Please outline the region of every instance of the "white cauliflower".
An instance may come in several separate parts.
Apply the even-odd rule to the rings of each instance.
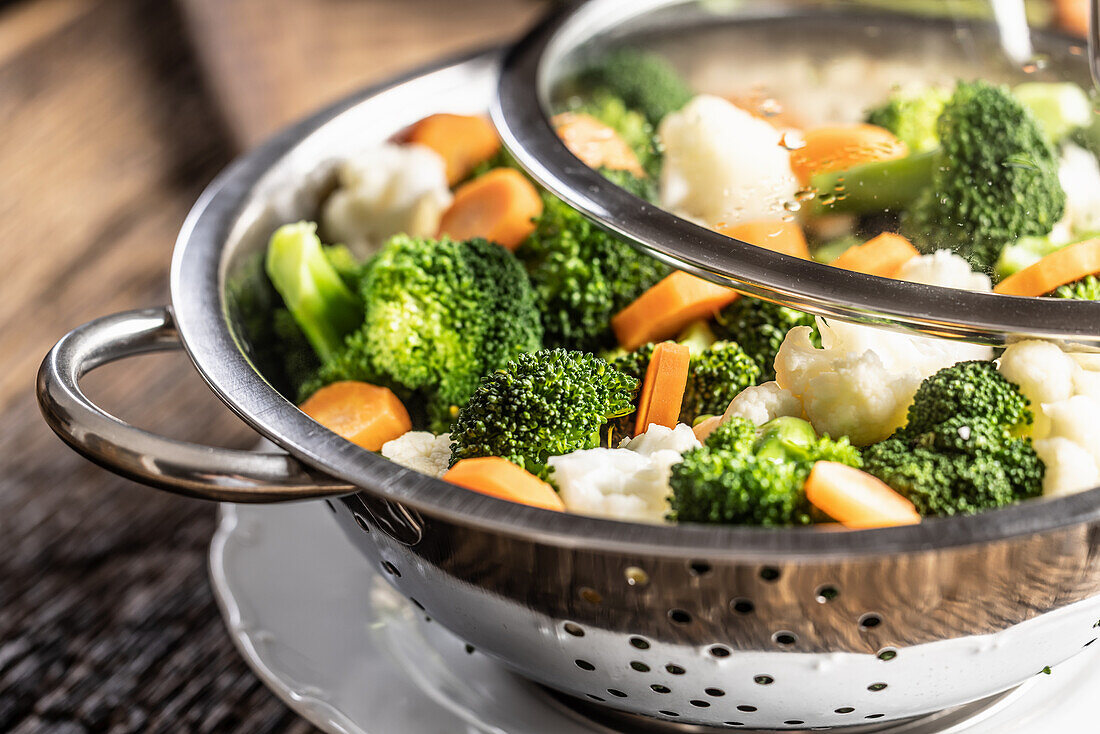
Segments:
[[[756,386],[750,386],[739,393],[730,403],[722,417],[723,422],[736,416],[746,418],[758,426],[780,417],[802,417],[803,407],[800,400],[788,390],[781,388],[776,381],[770,381]]]
[[[363,151],[344,161],[338,167],[338,187],[327,199],[322,209],[321,223],[327,241],[344,243],[360,257],[365,257],[375,251],[392,235],[402,232],[414,236],[434,236],[438,229],[441,216],[452,200],[446,177],[444,161],[436,152],[420,145],[398,145],[387,143]]]
[[[904,423],[908,407],[921,381],[940,369],[965,360],[988,360],[992,358],[992,348],[953,341],[917,336],[838,321],[827,321],[819,317],[817,323],[823,348],[815,348],[810,340],[811,328],[797,327],[788,332],[775,360],[778,385],[802,401],[805,416],[819,433],[827,433],[833,437],[848,436],[853,444],[864,445],[885,439]]]
[[[972,291],[989,292],[993,289],[989,276],[983,273],[973,271],[969,263],[962,257],[948,250],[939,250],[931,254],[914,257],[901,266],[896,277],[913,282]]]
[[[653,424],[644,434],[632,439],[625,439],[618,448],[595,448],[549,458],[548,463],[552,470],[552,478],[567,509],[572,512],[629,521],[663,522],[668,511],[669,477],[672,466],[680,461],[683,453],[700,445],[689,426],[680,423],[674,430]]]
[[[781,133],[765,121],[757,118],[721,97],[700,94],[682,109],[665,117],[658,128],[665,153],[660,185],[662,207],[714,226],[757,219],[773,218],[784,214],[783,204],[792,200],[798,189],[798,183],[790,168],[789,151],[781,145]]]
[[[1046,466],[1043,484],[1044,495],[1059,496],[1075,493],[1100,485],[1100,423],[1096,420],[1100,412],[1100,362],[1096,355],[1067,353],[1053,343],[1029,340],[1013,344],[1006,348],[999,361],[999,370],[1004,377],[1017,385],[1030,402],[1035,419],[1030,432],[1036,452]]]
[[[412,470],[435,477],[440,477],[447,471],[451,456],[451,435],[447,433],[437,436],[427,431],[410,431],[382,445],[381,454],[392,461]]]
[[[1092,153],[1072,144],[1067,144],[1063,147],[1058,172],[1059,181],[1066,195],[1065,214],[1055,229],[1068,243],[1075,236],[1082,236],[1100,230],[1100,164]]]

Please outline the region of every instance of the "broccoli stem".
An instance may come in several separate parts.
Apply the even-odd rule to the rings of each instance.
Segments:
[[[345,337],[363,324],[364,314],[361,301],[348,287],[326,255],[316,232],[316,225],[310,221],[281,226],[271,237],[265,264],[268,277],[283,299],[289,311],[322,361],[330,360],[343,346]]]
[[[812,209],[812,214],[846,213],[863,214],[884,211],[899,211],[911,203],[920,192],[931,185],[935,168],[935,150],[895,160],[864,164],[847,170],[822,173],[811,178],[811,187],[816,193]]]

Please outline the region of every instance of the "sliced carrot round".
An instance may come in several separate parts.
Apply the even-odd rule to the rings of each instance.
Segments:
[[[797,222],[780,219],[770,219],[768,220],[757,220],[728,225],[719,225],[715,230],[725,235],[762,248],[804,259],[811,259],[803,229]]]
[[[414,124],[408,132],[407,142],[426,146],[440,155],[444,160],[448,184],[453,186],[467,177],[477,165],[492,157],[501,147],[499,136],[489,121],[482,117],[440,113],[426,117]]]
[[[542,200],[533,184],[519,172],[510,168],[496,168],[461,186],[455,191],[453,202],[441,218],[439,234],[463,240],[479,237],[495,242],[513,251],[535,230],[534,220],[543,212]]]
[[[639,400],[636,417],[635,436],[642,434],[653,424],[673,428],[677,425],[689,373],[690,353],[688,346],[673,342],[662,342],[655,347],[646,371]]]
[[[919,255],[918,251],[905,237],[894,233],[884,232],[862,244],[850,248],[830,263],[831,266],[856,272],[883,277],[894,277],[902,266],[911,259]]]
[[[1062,286],[1100,272],[1100,237],[1069,245],[1044,257],[1032,265],[1006,278],[994,287],[994,292],[1007,295],[1028,296],[1044,296]]]
[[[558,135],[569,150],[589,167],[596,168],[604,167],[619,170],[626,170],[639,177],[644,177],[645,173],[635,153],[614,129],[589,114],[566,112],[556,115],[551,121]]]
[[[818,461],[814,465],[805,483],[806,497],[813,505],[848,528],[876,528],[920,523],[921,517],[912,503],[878,478],[861,470],[838,462]]]
[[[887,129],[867,123],[816,128],[803,133],[803,145],[790,153],[791,169],[803,184],[808,184],[813,175],[830,171],[845,170],[860,164],[902,158],[908,154],[908,147]]]
[[[676,271],[654,285],[611,319],[611,325],[619,343],[625,350],[633,350],[646,343],[660,341],[675,335],[693,321],[709,317],[739,297],[737,291],[710,282],[681,271]]]
[[[405,407],[393,392],[387,388],[357,381],[339,381],[322,388],[301,404],[300,409],[319,423],[346,439],[371,451],[379,451],[384,443],[397,438],[411,430],[411,420]]]
[[[460,460],[443,475],[444,480],[473,491],[518,503],[558,511],[565,511],[565,505],[552,486],[515,464],[501,457],[479,457]]]

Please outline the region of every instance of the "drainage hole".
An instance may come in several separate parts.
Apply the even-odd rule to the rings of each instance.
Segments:
[[[806,723],[802,720],[797,720],[793,719],[791,720],[786,720],[783,724],[790,726],[797,726]]]
[[[575,662],[576,666],[581,669],[587,671],[595,671],[595,666],[591,663],[582,659],[577,659],[573,662]]]
[[[886,715],[881,713],[877,713],[875,714],[871,714],[866,716],[865,719],[877,719],[882,718]]]
[[[638,649],[643,650],[649,649],[650,643],[646,640],[642,638],[638,637],[633,637],[629,639],[630,645]]]
[[[682,675],[686,672],[684,668],[680,666],[673,664],[669,664],[665,666],[667,672],[673,675]]]
[[[822,585],[815,591],[815,598],[818,603],[825,604],[835,600],[839,595],[839,590],[834,585]]]
[[[884,648],[878,653],[877,658],[882,661],[889,661],[894,660],[897,656],[897,650],[892,648]]]
[[[597,605],[602,602],[602,596],[595,590],[589,587],[582,587],[579,591],[579,595],[583,600],[592,604]]]
[[[383,569],[388,573],[397,577],[401,577],[401,573],[393,564],[388,561],[384,561],[382,564]]]
[[[797,637],[794,633],[787,631],[778,631],[773,636],[773,641],[778,645],[784,647],[789,647],[795,645],[797,641]]]
[[[725,691],[721,689],[712,687],[710,688],[706,688],[704,692],[708,695],[714,697],[720,697],[725,695]]]
[[[758,710],[757,707],[749,705],[737,705],[737,710],[748,713],[756,712]]]
[[[689,701],[690,705],[700,708],[706,708],[712,705],[708,702],[703,700],[694,699]]]
[[[598,702],[604,702],[606,699],[597,695],[593,694],[586,694],[588,698]]]
[[[775,681],[773,677],[769,675],[758,675],[754,677],[754,683],[761,685],[772,685]]]
[[[773,566],[765,566],[760,571],[760,578],[765,581],[772,582],[777,581],[781,575],[780,569]]]
[[[841,714],[848,714],[854,712],[855,709],[852,707],[841,707],[834,710],[834,713]]]
[[[566,622],[563,627],[566,633],[576,637],[583,637],[585,634],[584,630],[577,624],[570,622]]]
[[[682,609],[672,609],[667,613],[671,621],[677,624],[684,625],[691,623],[692,617],[690,613]]]
[[[731,651],[727,648],[723,646],[713,646],[708,650],[712,657],[719,658],[723,658],[727,657],[731,655]]]
[[[868,613],[861,616],[858,621],[859,627],[863,630],[873,629],[880,626],[882,623],[882,619],[877,613]]]
[[[868,691],[876,692],[884,690],[888,687],[886,683],[878,682],[879,683],[874,683],[868,686]]]
[[[703,561],[693,561],[689,564],[689,568],[692,575],[697,576],[701,576],[711,573],[712,568],[710,563]]]
[[[358,513],[353,513],[354,520],[360,528],[364,531],[369,533],[370,529],[369,525],[367,521],[363,516]]]
[[[659,684],[654,684],[649,687],[655,692],[662,694],[667,694],[671,692],[671,690],[669,687]]]
[[[666,716],[671,717],[679,717],[679,713],[667,710],[660,710],[659,713]]]
[[[630,667],[636,671],[639,672],[645,673],[650,671],[650,666],[640,661],[630,661]]]
[[[607,693],[615,697],[624,698],[629,697],[625,692],[615,689],[607,689]]]
[[[755,607],[754,603],[748,599],[740,598],[732,601],[731,606],[736,613],[745,615],[750,614],[754,611]]]

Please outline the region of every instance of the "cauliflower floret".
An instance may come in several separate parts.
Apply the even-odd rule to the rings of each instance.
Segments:
[[[1094,355],[1066,353],[1053,343],[1029,340],[1016,343],[1006,348],[999,361],[999,370],[1006,379],[1018,385],[1021,391],[1029,400],[1035,419],[1030,432],[1037,453],[1046,466],[1043,484],[1044,495],[1059,496],[1075,493],[1100,485],[1100,426],[1095,419],[1100,412],[1100,364]]]
[[[939,250],[931,254],[914,257],[901,266],[897,274],[898,278],[913,282],[973,291],[988,292],[992,290],[991,280],[987,274],[972,271],[970,264],[964,258],[948,250]]]
[[[572,512],[629,521],[663,522],[668,511],[668,497],[671,491],[668,482],[672,466],[680,461],[683,453],[700,445],[689,426],[680,424],[675,429],[654,425],[643,435],[623,441],[619,449],[599,448],[577,451],[561,456],[552,457],[547,461],[552,470],[551,476],[567,509]]]
[[[435,477],[440,477],[447,471],[451,455],[451,435],[447,433],[437,436],[427,431],[410,431],[386,443],[381,448],[381,454],[392,461],[412,470]]]
[[[665,152],[660,184],[662,206],[691,218],[701,219],[711,226],[784,215],[783,203],[793,200],[799,185],[790,168],[789,151],[781,145],[781,133],[771,125],[717,96],[701,95],[696,97],[681,110],[666,116],[659,126],[659,134]]]
[[[447,184],[444,161],[438,154],[424,146],[384,144],[366,150],[342,162],[338,168],[338,187],[327,199],[322,209],[321,222],[327,241],[343,243],[360,257],[366,257],[381,246],[393,234],[406,233],[412,236],[433,236],[438,229],[441,215],[453,198]]]
[[[988,360],[992,358],[992,348],[958,342],[917,336],[838,321],[827,321],[819,317],[817,323],[823,347],[818,349],[810,342],[810,327],[797,327],[788,332],[775,360],[777,383],[802,401],[805,415],[819,433],[827,433],[833,437],[848,436],[853,444],[864,445],[885,439],[904,423],[907,410],[920,383],[940,369],[965,360]]]
[[[1058,230],[1067,230],[1072,235],[1084,235],[1100,230],[1100,164],[1095,156],[1087,150],[1071,144],[1066,144],[1063,148],[1058,171],[1059,181],[1066,195],[1065,213],[1058,226]]]
[[[788,390],[781,388],[776,381],[769,381],[756,386],[751,386],[743,390],[732,400],[721,418],[722,422],[738,417],[746,418],[758,427],[778,417],[800,417],[804,414],[801,401]]]

